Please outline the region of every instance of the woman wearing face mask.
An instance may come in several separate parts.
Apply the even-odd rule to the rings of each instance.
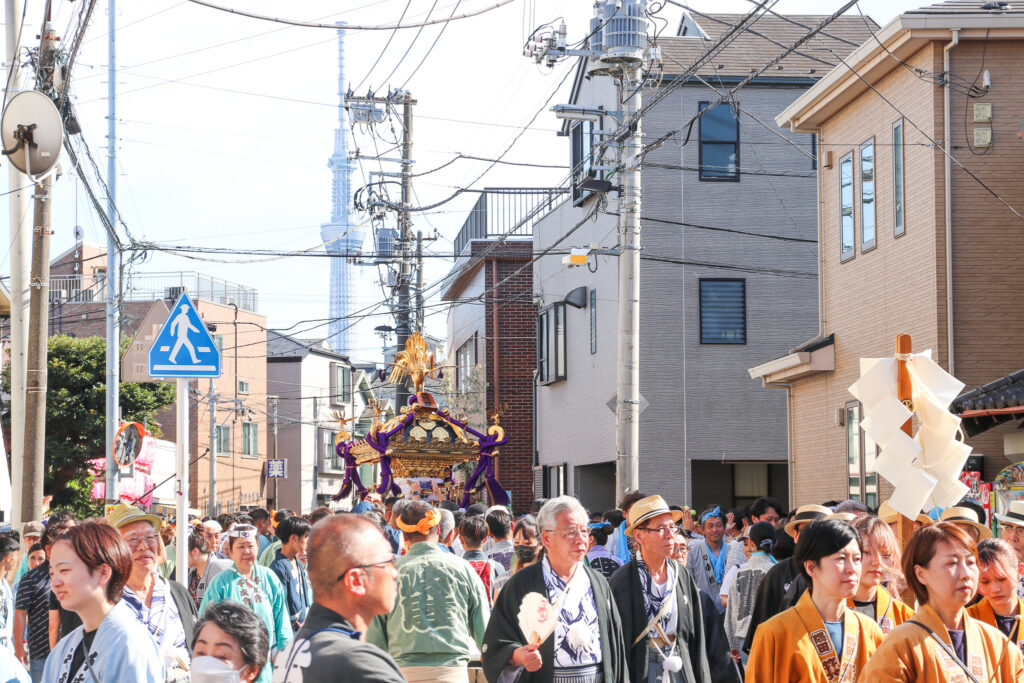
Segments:
[[[61,639],[47,658],[42,681],[81,681],[92,683],[135,681],[153,683],[164,681],[163,658],[153,638],[140,626],[134,613],[122,597],[124,585],[132,570],[132,553],[120,534],[105,523],[87,521],[69,529],[51,548],[50,559],[51,588],[63,608],[75,612],[83,624]]]
[[[982,600],[966,610],[970,616],[998,629],[1024,652],[1024,630],[1021,626],[1021,622],[1024,617],[1024,601],[1016,594],[1016,587],[1024,569],[1011,546],[1003,540],[987,539],[978,544],[978,550],[980,570],[978,593],[982,596]]]
[[[847,607],[847,601],[857,590],[860,579],[862,546],[858,532],[839,519],[823,519],[811,523],[801,531],[794,556],[798,569],[809,585],[795,606],[762,623],[755,632],[746,674],[747,683],[770,681],[777,683],[851,683],[868,678],[858,675],[883,640],[881,631],[874,621]]]
[[[237,524],[230,530],[226,547],[233,561],[233,566],[217,575],[208,586],[200,608],[200,615],[205,617],[207,610],[214,604],[226,601],[240,602],[254,611],[267,627],[270,651],[268,658],[285,647],[294,636],[282,586],[274,571],[256,563],[258,549],[257,536],[258,532],[253,525]],[[270,683],[272,675],[271,667],[268,662],[256,680],[260,683]]]
[[[267,662],[269,650],[267,627],[256,613],[241,603],[226,601],[209,605],[197,626],[192,665],[192,683],[250,683],[256,680]]]
[[[539,550],[538,529],[536,520],[533,516],[527,515],[520,519],[514,527],[513,538],[515,556],[512,568],[512,574],[536,562],[538,558],[537,554]]]
[[[880,683],[898,681],[908,683],[937,683],[974,680],[1007,682],[1024,680],[1024,658],[1018,648],[996,629],[969,616],[965,607],[973,597],[978,583],[979,571],[976,545],[966,532],[950,522],[941,522],[915,532],[905,550],[903,570],[920,606],[913,618],[893,631],[878,650],[863,673],[862,680]]]
[[[847,602],[848,606],[874,620],[886,635],[913,616],[914,610],[891,595],[882,584],[887,582],[891,584],[904,580],[899,568],[901,557],[898,541],[890,526],[877,517],[865,515],[854,519],[851,524],[861,535],[863,545],[861,578],[857,591]]]

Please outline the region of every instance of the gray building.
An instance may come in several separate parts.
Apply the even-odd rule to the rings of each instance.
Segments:
[[[688,125],[690,120],[825,17],[764,15],[694,71],[690,68],[741,15],[685,15],[676,36],[660,37],[663,77],[648,101],[667,88],[672,92],[647,113],[642,124],[645,144],[679,128],[669,141],[647,154],[642,167],[641,346],[640,490],[663,495],[672,504],[735,506],[767,494],[788,501],[786,393],[762,392],[745,368],[787,352],[817,330],[816,162],[818,154],[815,136],[779,130],[773,118],[871,33],[862,17],[842,17],[796,52]],[[560,254],[543,256],[534,265],[535,292],[539,296],[536,496],[572,493],[594,510],[614,507],[616,445],[614,405],[618,334],[617,257],[591,253],[586,266],[568,267]],[[582,190],[578,184],[587,177],[605,177],[615,151],[597,159],[591,152],[615,120],[605,116],[597,122],[565,122],[566,158],[576,170],[572,197],[533,226],[535,255],[558,243],[557,252],[579,247],[610,249],[617,244],[617,199],[614,190],[602,196]],[[613,111],[619,108],[611,78],[587,75],[585,62],[580,62],[570,104]]]

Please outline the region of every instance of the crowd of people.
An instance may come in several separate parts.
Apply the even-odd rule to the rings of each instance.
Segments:
[[[788,510],[769,496],[729,511],[713,505],[698,514],[655,495],[627,494],[614,511],[590,512],[571,496],[539,502],[531,514],[515,515],[506,507],[397,498],[367,492],[350,512],[318,508],[308,515],[260,509],[188,522],[188,567],[175,567],[175,529],[167,520],[128,504],[115,505],[104,518],[80,520],[59,512],[0,538],[0,683],[213,682],[317,683],[322,682],[656,683],[1024,681],[1024,502],[1015,502],[998,518],[1001,539],[993,538],[985,510],[970,501],[917,518],[903,548],[894,529],[901,517],[885,503],[876,511],[857,501],[835,501]]]

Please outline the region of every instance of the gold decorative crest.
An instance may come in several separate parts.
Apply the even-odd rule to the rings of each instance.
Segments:
[[[397,384],[406,378],[411,378],[413,392],[417,394],[422,392],[424,383],[427,378],[434,378],[436,371],[433,354],[428,352],[426,342],[418,332],[414,332],[408,339],[404,350],[397,353],[388,381]]]

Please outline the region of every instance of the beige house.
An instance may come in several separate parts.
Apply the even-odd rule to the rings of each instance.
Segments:
[[[832,70],[777,117],[778,125],[818,136],[819,336],[789,353],[750,370],[751,377],[788,392],[791,505],[853,497],[874,505],[889,495],[889,486],[871,471],[876,449],[859,428],[860,407],[847,389],[859,376],[859,358],[893,356],[895,334],[912,334],[915,351],[930,349],[938,362],[972,389],[1024,367],[1024,316],[1018,286],[1024,277],[1024,183],[1021,179],[1024,89],[1020,58],[1024,51],[1024,9],[1003,3],[957,0],[903,13],[862,44]],[[1003,433],[1013,428],[1005,424],[969,439],[975,453],[984,455],[984,477],[989,480],[1010,461],[1004,456]]]

